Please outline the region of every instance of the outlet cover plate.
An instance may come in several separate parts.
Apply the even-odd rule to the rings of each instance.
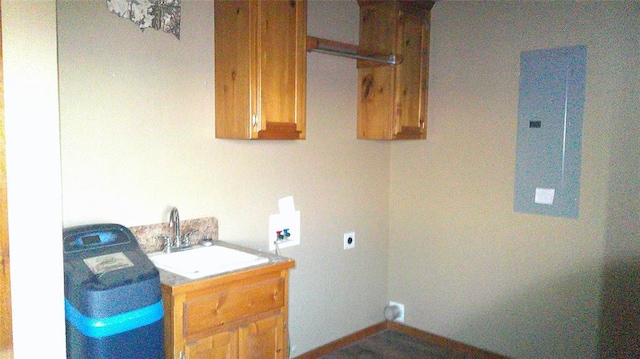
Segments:
[[[344,249],[351,249],[355,247],[355,232],[346,232],[348,233],[344,233]]]

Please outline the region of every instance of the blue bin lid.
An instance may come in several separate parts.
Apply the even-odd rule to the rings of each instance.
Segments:
[[[161,299],[161,286],[158,271],[139,246],[134,236],[129,229],[121,225],[107,223],[67,228],[63,230],[64,257],[65,297],[78,312],[87,317],[94,318],[105,318],[128,312],[154,304]]]

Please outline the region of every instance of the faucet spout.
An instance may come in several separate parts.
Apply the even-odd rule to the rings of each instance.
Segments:
[[[173,246],[173,247],[177,248],[181,246],[180,222],[178,209],[175,206],[170,213],[169,224],[170,238],[170,242]]]

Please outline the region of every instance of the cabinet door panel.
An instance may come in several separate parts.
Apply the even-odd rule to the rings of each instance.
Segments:
[[[215,72],[216,138],[249,138],[251,131],[250,74],[250,56],[251,44],[249,27],[250,27],[250,14],[249,3],[245,1],[215,1]]]
[[[261,38],[262,36],[260,67],[262,92],[261,96],[262,116],[265,122],[295,122],[295,67],[296,63],[295,48],[296,35],[295,30],[295,7],[290,6],[291,2],[287,1],[269,2],[264,1],[261,7]]]
[[[216,137],[240,139],[305,139],[306,91],[306,0],[273,1],[215,0],[215,69]],[[281,124],[294,124],[293,128]]]
[[[396,65],[373,65],[371,61],[358,60],[358,139],[426,139],[426,114],[428,83],[429,19],[432,2],[427,1],[421,2],[358,0],[360,7],[360,50],[366,53],[382,55],[396,54],[400,63]]]
[[[390,138],[392,132],[394,81],[394,68],[390,66],[381,66],[364,61],[358,61],[358,138],[375,139],[383,139]],[[379,4],[375,6],[366,6],[361,9],[360,18],[360,50],[366,53],[387,55],[395,52],[396,32],[396,8],[393,2]]]
[[[238,332],[236,330],[228,332],[222,332],[195,342],[187,343],[185,347],[185,354],[187,359],[234,359],[238,358]]]
[[[285,358],[284,341],[284,321],[282,315],[279,315],[259,320],[239,329],[239,354],[240,358],[268,359],[268,358],[281,359]]]
[[[396,124],[394,128],[394,136],[402,133],[406,135],[418,133],[424,134],[426,118],[426,101],[428,70],[428,48],[424,34],[427,30],[424,23],[424,19],[419,16],[408,14],[401,14],[398,23],[398,53],[403,57],[403,62],[395,67],[396,75],[396,89],[395,108]]]
[[[259,42],[259,105],[262,131],[270,131],[266,123],[296,123],[295,131],[300,131],[299,137],[304,139],[304,110],[306,79],[306,15],[306,1],[261,1],[260,5],[259,18]]]

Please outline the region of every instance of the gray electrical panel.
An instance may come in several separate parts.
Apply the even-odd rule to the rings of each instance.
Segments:
[[[520,60],[520,82],[518,112],[514,207],[516,212],[577,218],[579,209],[582,127],[582,122],[584,103],[587,52],[585,46],[568,47],[522,52]]]

